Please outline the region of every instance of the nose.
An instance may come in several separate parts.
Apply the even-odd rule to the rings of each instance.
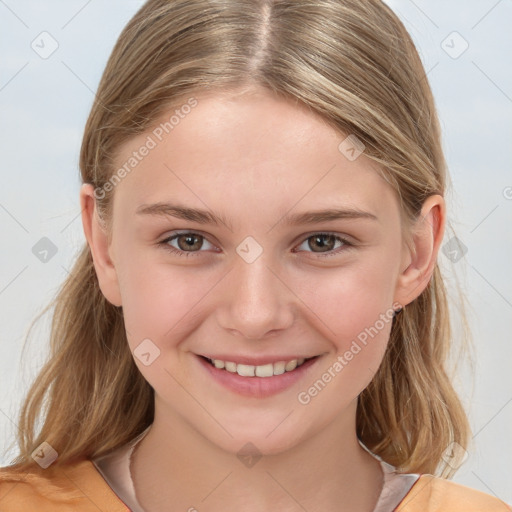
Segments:
[[[285,277],[282,272],[269,267],[263,253],[255,262],[248,263],[241,258],[237,258],[217,297],[220,303],[216,309],[219,325],[232,334],[249,339],[263,339],[291,326],[294,319],[294,295],[287,285]]]

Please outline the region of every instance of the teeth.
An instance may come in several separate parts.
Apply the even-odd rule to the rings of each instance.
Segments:
[[[224,362],[225,368],[226,370],[232,373],[236,373],[237,369],[237,367],[236,363],[232,362],[226,362],[225,364]]]
[[[296,360],[289,361],[291,362],[286,363],[285,368],[286,371],[291,371],[295,369],[297,365],[298,361],[298,360],[294,359]]]
[[[217,369],[224,369],[232,373],[238,373],[238,375],[245,377],[270,377],[274,375],[280,375],[286,372],[292,371],[303,364],[305,361],[305,358],[295,359],[287,362],[283,361],[258,366],[239,364],[233,362],[218,360],[210,360]]]
[[[285,363],[286,362],[282,361],[273,364],[273,375],[280,375],[284,373],[285,373]]]
[[[255,376],[255,366],[240,364],[238,364],[236,369],[238,374],[241,376],[247,377],[251,377]]]
[[[273,365],[271,362],[270,364],[259,366],[254,367],[255,369],[255,375],[258,377],[269,377],[273,376]]]

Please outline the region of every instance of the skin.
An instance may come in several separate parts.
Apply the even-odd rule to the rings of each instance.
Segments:
[[[352,162],[337,149],[346,136],[333,130],[319,116],[291,101],[276,98],[261,89],[238,95],[224,94],[195,95],[199,104],[115,187],[111,239],[98,218],[92,185],[81,187],[82,219],[102,292],[111,303],[122,306],[131,352],[147,337],[159,348],[161,354],[147,367],[135,356],[135,363],[155,391],[155,420],[148,434],[138,446],[131,466],[137,498],[146,511],[175,510],[248,511],[279,509],[285,511],[339,511],[372,511],[383,485],[379,463],[361,447],[356,438],[355,420],[357,397],[377,371],[389,339],[391,321],[305,406],[296,398],[346,352],[357,335],[369,327],[397,302],[405,306],[417,297],[429,283],[445,227],[445,201],[438,195],[427,198],[413,232],[414,251],[406,246],[400,226],[400,208],[395,194],[364,153]],[[264,398],[243,397],[223,388],[198,365],[197,353],[322,355],[305,379],[275,396]],[[222,215],[228,225],[205,224],[169,217],[135,214],[140,205],[161,202],[176,202]],[[373,213],[378,219],[345,219],[293,226],[286,225],[282,216],[329,207],[355,207]],[[173,235],[175,230],[188,230],[201,235],[189,257],[174,255],[157,243]],[[310,236],[326,231],[351,241],[354,246],[330,245],[328,258]],[[252,236],[263,249],[261,256],[248,264],[235,250],[247,236]],[[249,441],[264,455],[253,467],[246,467],[235,455]],[[120,167],[146,139],[150,131],[125,143],[115,162]],[[178,249],[178,240],[169,243]]]

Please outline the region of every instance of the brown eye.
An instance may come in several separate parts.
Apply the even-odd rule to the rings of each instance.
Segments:
[[[202,241],[203,237],[201,235],[189,234],[181,234],[183,235],[178,235],[176,239],[178,244],[178,249],[185,251],[191,250],[192,251],[198,250],[202,245]]]
[[[317,233],[306,238],[299,247],[299,250],[316,254],[320,257],[335,255],[346,250],[347,250],[355,245],[344,238],[330,233]]]
[[[336,237],[333,235],[329,235],[319,234],[308,238],[309,242],[308,241],[308,246],[313,250],[319,249],[320,250],[315,252],[325,252],[333,250],[336,242]]]
[[[168,237],[160,242],[159,245],[164,247],[167,250],[174,254],[178,255],[191,256],[200,255],[201,252],[208,252],[209,249],[215,248],[205,237],[199,234],[191,232],[186,232],[182,233],[178,233]]]

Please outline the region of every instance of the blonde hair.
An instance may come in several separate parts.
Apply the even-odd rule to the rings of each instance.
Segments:
[[[404,235],[408,241],[410,228],[428,195],[445,193],[447,175],[435,105],[422,63],[407,31],[392,10],[379,0],[204,0],[148,0],[125,27],[108,61],[85,130],[80,158],[82,181],[102,190],[113,174],[116,152],[125,141],[150,129],[159,118],[184,98],[203,92],[235,91],[257,85],[285,98],[292,98],[311,109],[341,133],[354,135],[365,144],[365,156],[378,163],[383,175],[396,192],[401,206]],[[126,337],[122,309],[109,303],[101,293],[87,243],[55,299],[51,335],[51,355],[26,396],[19,419],[19,456],[13,461],[22,469],[32,462],[30,453],[46,440],[60,454],[55,464],[98,457],[132,440],[154,420],[154,393],[133,362]],[[466,414],[444,368],[452,338],[446,289],[437,263],[428,287],[394,319],[385,357],[372,382],[359,396],[357,415],[357,435],[368,448],[403,472],[435,473],[439,466],[448,474],[452,472],[442,461],[443,452],[453,441],[466,448],[470,434]],[[110,219],[113,190],[96,198],[103,218]],[[44,420],[36,433],[37,420]]]

